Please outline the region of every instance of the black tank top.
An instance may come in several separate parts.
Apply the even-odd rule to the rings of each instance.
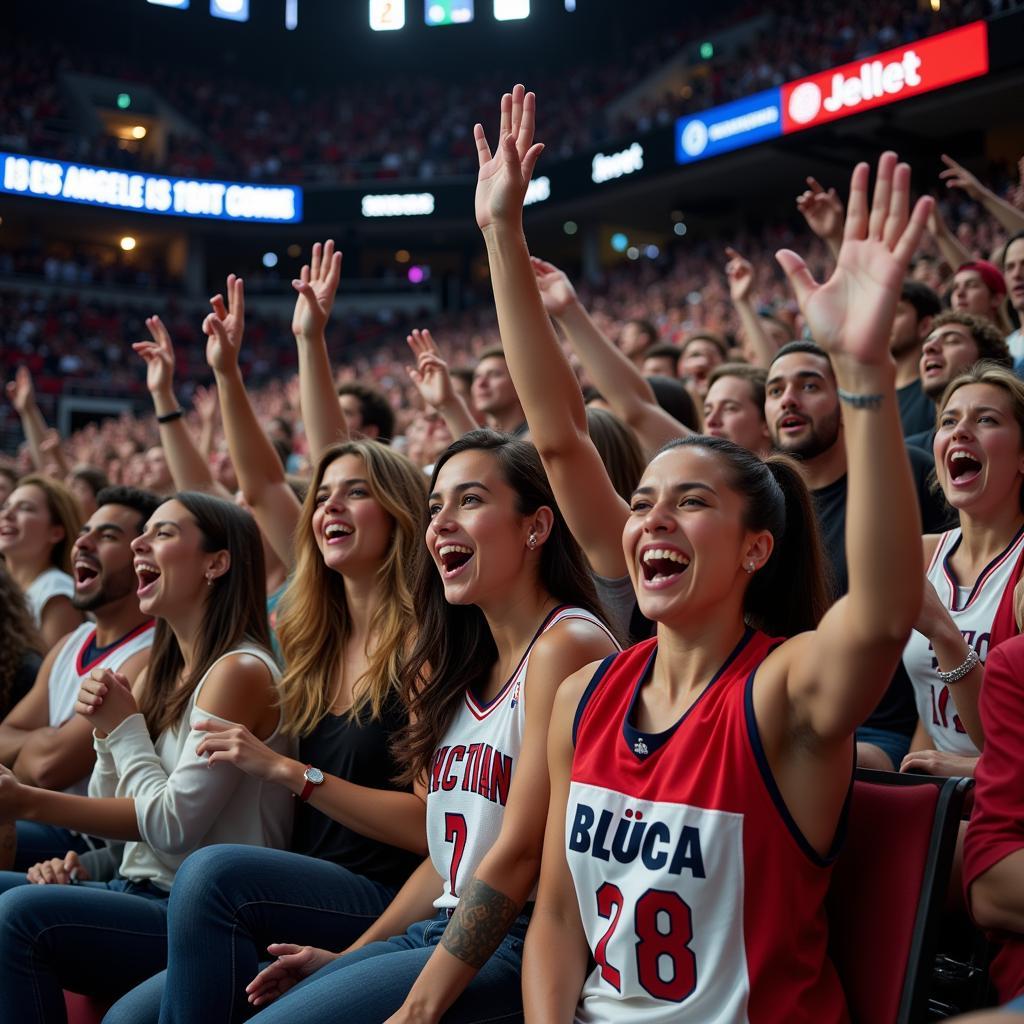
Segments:
[[[386,708],[380,720],[371,720],[368,710],[360,720],[328,714],[310,735],[299,741],[299,758],[306,764],[311,764],[329,774],[361,786],[384,790],[398,790],[394,780],[400,769],[390,753],[390,740],[406,723],[406,713],[396,700]],[[389,886],[400,887],[422,859],[411,853],[366,837],[335,821],[311,806],[300,802],[296,808],[291,848],[295,852],[334,862],[358,874]]]

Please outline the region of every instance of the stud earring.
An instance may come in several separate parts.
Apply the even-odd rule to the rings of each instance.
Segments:
[[[208,587],[212,587],[213,585],[213,579],[212,575],[207,575],[206,580]]]
[[[755,570],[755,565],[752,561],[747,563],[745,570],[748,574],[752,574]]]
[[[528,545],[531,550],[536,548],[537,540],[535,533],[530,533],[528,540]]]

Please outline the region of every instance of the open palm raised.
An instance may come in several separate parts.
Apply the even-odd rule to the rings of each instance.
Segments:
[[[781,250],[776,256],[790,283],[814,340],[835,357],[863,364],[883,364],[890,359],[889,336],[906,271],[924,231],[934,201],[929,197],[920,198],[909,216],[910,166],[898,163],[896,153],[885,152],[879,160],[874,195],[869,209],[868,198],[869,166],[862,162],[853,171],[847,217],[835,271],[825,284],[817,284],[802,258],[790,250]]]
[[[473,129],[480,163],[475,200],[476,220],[481,229],[500,222],[515,222],[520,217],[528,185],[537,161],[545,146],[534,143],[536,99],[532,92],[527,93],[521,84],[517,84],[511,94],[505,93],[501,98],[499,135],[495,154],[491,152],[482,125],[476,124]]]

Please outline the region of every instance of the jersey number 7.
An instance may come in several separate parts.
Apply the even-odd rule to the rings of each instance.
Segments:
[[[453,897],[457,897],[456,888],[456,882],[460,865],[465,849],[468,833],[466,819],[462,813],[445,812],[445,841],[453,843],[453,850],[450,868],[450,892]]]

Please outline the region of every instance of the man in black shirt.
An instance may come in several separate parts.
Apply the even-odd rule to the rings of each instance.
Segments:
[[[832,592],[836,600],[847,591],[848,579],[845,545],[847,478],[846,452],[842,439],[842,418],[837,387],[829,356],[811,341],[794,341],[780,348],[769,368],[766,392],[765,415],[776,449],[799,460],[815,506],[825,552],[832,569]],[[891,771],[898,770],[917,722],[917,713],[910,682],[901,663],[881,703],[857,732],[857,762],[859,766]],[[924,453],[908,447],[907,451],[915,479],[924,532],[939,532],[946,523],[945,505],[941,497],[930,490],[931,461]]]
[[[896,365],[896,391],[904,437],[930,429],[934,425],[935,409],[932,399],[923,391],[920,374],[920,361],[922,344],[930,331],[933,318],[941,311],[940,299],[933,290],[921,282],[906,279],[903,285],[890,336],[890,350]]]

